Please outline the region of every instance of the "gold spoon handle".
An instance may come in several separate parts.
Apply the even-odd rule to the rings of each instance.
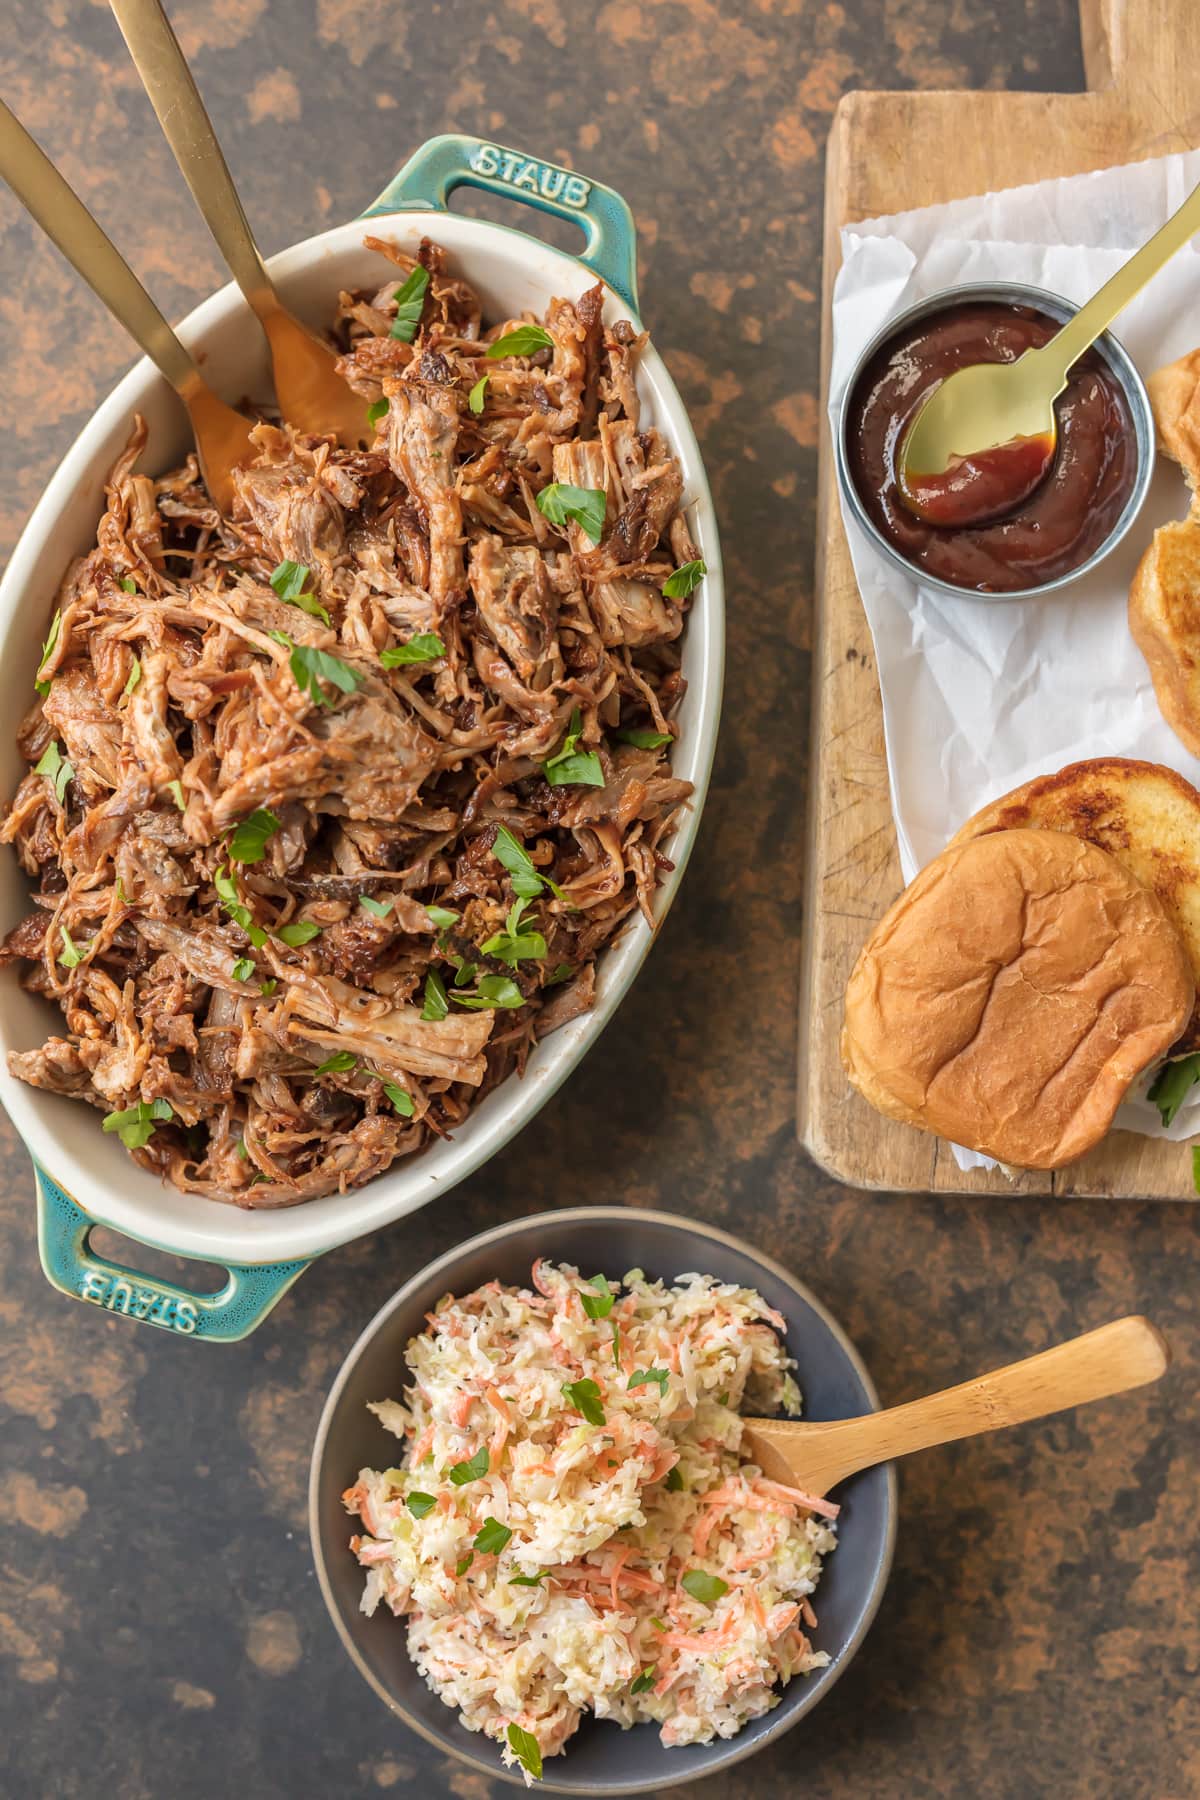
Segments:
[[[180,169],[244,297],[260,317],[277,311],[279,304],[213,128],[191,72],[159,0],[109,0],[146,91]]]
[[[203,383],[195,362],[121,255],[65,180],[6,105],[0,99],[0,174],[38,224],[180,395],[189,399]]]
[[[1047,360],[1059,377],[1058,393],[1065,386],[1071,367],[1169,259],[1200,230],[1200,188],[1199,186],[1141,249],[1136,252],[1054,337],[1036,356]]]

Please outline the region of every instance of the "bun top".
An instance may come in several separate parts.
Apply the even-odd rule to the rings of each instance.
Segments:
[[[1172,1046],[1190,1017],[1196,988],[1183,946],[1160,901],[1105,850],[1059,832],[1016,828],[954,844],[920,873],[871,933],[847,986],[842,1054],[851,1081],[878,1110],[1014,1166],[1050,1169],[1079,1157],[1103,1137],[1132,1080]]]

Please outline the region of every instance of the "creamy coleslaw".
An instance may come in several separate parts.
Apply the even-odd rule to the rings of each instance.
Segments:
[[[619,1282],[538,1261],[528,1290],[490,1283],[461,1299],[443,1298],[405,1352],[411,1382],[402,1401],[382,1400],[371,1409],[406,1446],[397,1467],[362,1470],[343,1501],[364,1527],[349,1543],[367,1573],[361,1608],[372,1615],[381,1603],[408,1621],[408,1649],[426,1679],[467,1728],[494,1737],[531,1780],[566,1745],[587,1710],[625,1726],[653,1720],[668,1747],[727,1738],[778,1703],[780,1686],[830,1660],[810,1642],[821,1559],[835,1548],[836,1505],[769,1480],[740,1456],[741,1413],[800,1412],[800,1394],[780,1337],[786,1322],[753,1291],[686,1273],[670,1288],[633,1270]]]

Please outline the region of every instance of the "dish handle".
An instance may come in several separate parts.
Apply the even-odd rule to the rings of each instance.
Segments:
[[[435,136],[418,149],[362,217],[419,209],[448,210],[449,197],[458,186],[471,186],[580,224],[585,233],[586,245],[580,258],[637,313],[636,230],[630,207],[615,190],[572,171],[502,145],[457,134]]]
[[[258,1265],[229,1265],[227,1285],[214,1294],[203,1294],[158,1278],[144,1276],[134,1269],[102,1258],[90,1247],[90,1234],[97,1223],[35,1162],[38,1209],[38,1239],[42,1267],[50,1283],[68,1296],[98,1305],[114,1315],[160,1327],[180,1336],[219,1342],[236,1342],[251,1333],[308,1265],[306,1260]]]

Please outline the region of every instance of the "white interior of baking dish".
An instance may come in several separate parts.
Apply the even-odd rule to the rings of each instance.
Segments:
[[[327,1197],[287,1210],[251,1212],[178,1192],[136,1165],[113,1136],[102,1134],[97,1109],[16,1082],[0,1060],[0,1097],[32,1154],[90,1215],[149,1243],[217,1261],[264,1262],[310,1256],[397,1219],[446,1191],[511,1139],[574,1067],[622,999],[653,938],[639,919],[599,961],[596,1009],[550,1036],[533,1054],[522,1080],[510,1079],[488,1097],[455,1134],[352,1193]],[[106,475],[126,441],[134,411],[145,415],[150,435],[142,466],[159,473],[181,462],[191,443],[186,418],[177,399],[149,363],[142,360],[105,401],[59,466],[18,545],[0,591],[0,686],[8,725],[0,742],[0,783],[7,801],[25,770],[13,735],[30,702],[39,653],[65,566],[93,544]],[[422,234],[442,242],[483,299],[486,320],[542,309],[553,295],[579,296],[596,278],[575,259],[501,226],[454,214],[409,212],[339,227],[273,258],[271,270],[289,305],[315,326],[329,322],[339,288],[383,286],[389,265],[362,245],[365,230],[415,251]],[[696,796],[667,848],[677,866],[658,896],[659,920],[670,903],[692,844],[715,745],[723,667],[723,601],[717,527],[697,445],[675,388],[659,356],[650,348],[638,372],[645,421],[663,429],[682,463],[690,528],[710,571],[695,600],[682,647],[688,691],[680,710],[675,772],[695,784]],[[218,391],[231,400],[270,395],[269,366],[262,331],[232,285],[196,309],[179,329]],[[64,1027],[58,1009],[20,989],[15,968],[0,975],[0,1053],[36,1046]],[[28,910],[28,882],[10,849],[0,850],[0,930],[9,931]],[[604,313],[610,321],[629,312],[611,292]]]

